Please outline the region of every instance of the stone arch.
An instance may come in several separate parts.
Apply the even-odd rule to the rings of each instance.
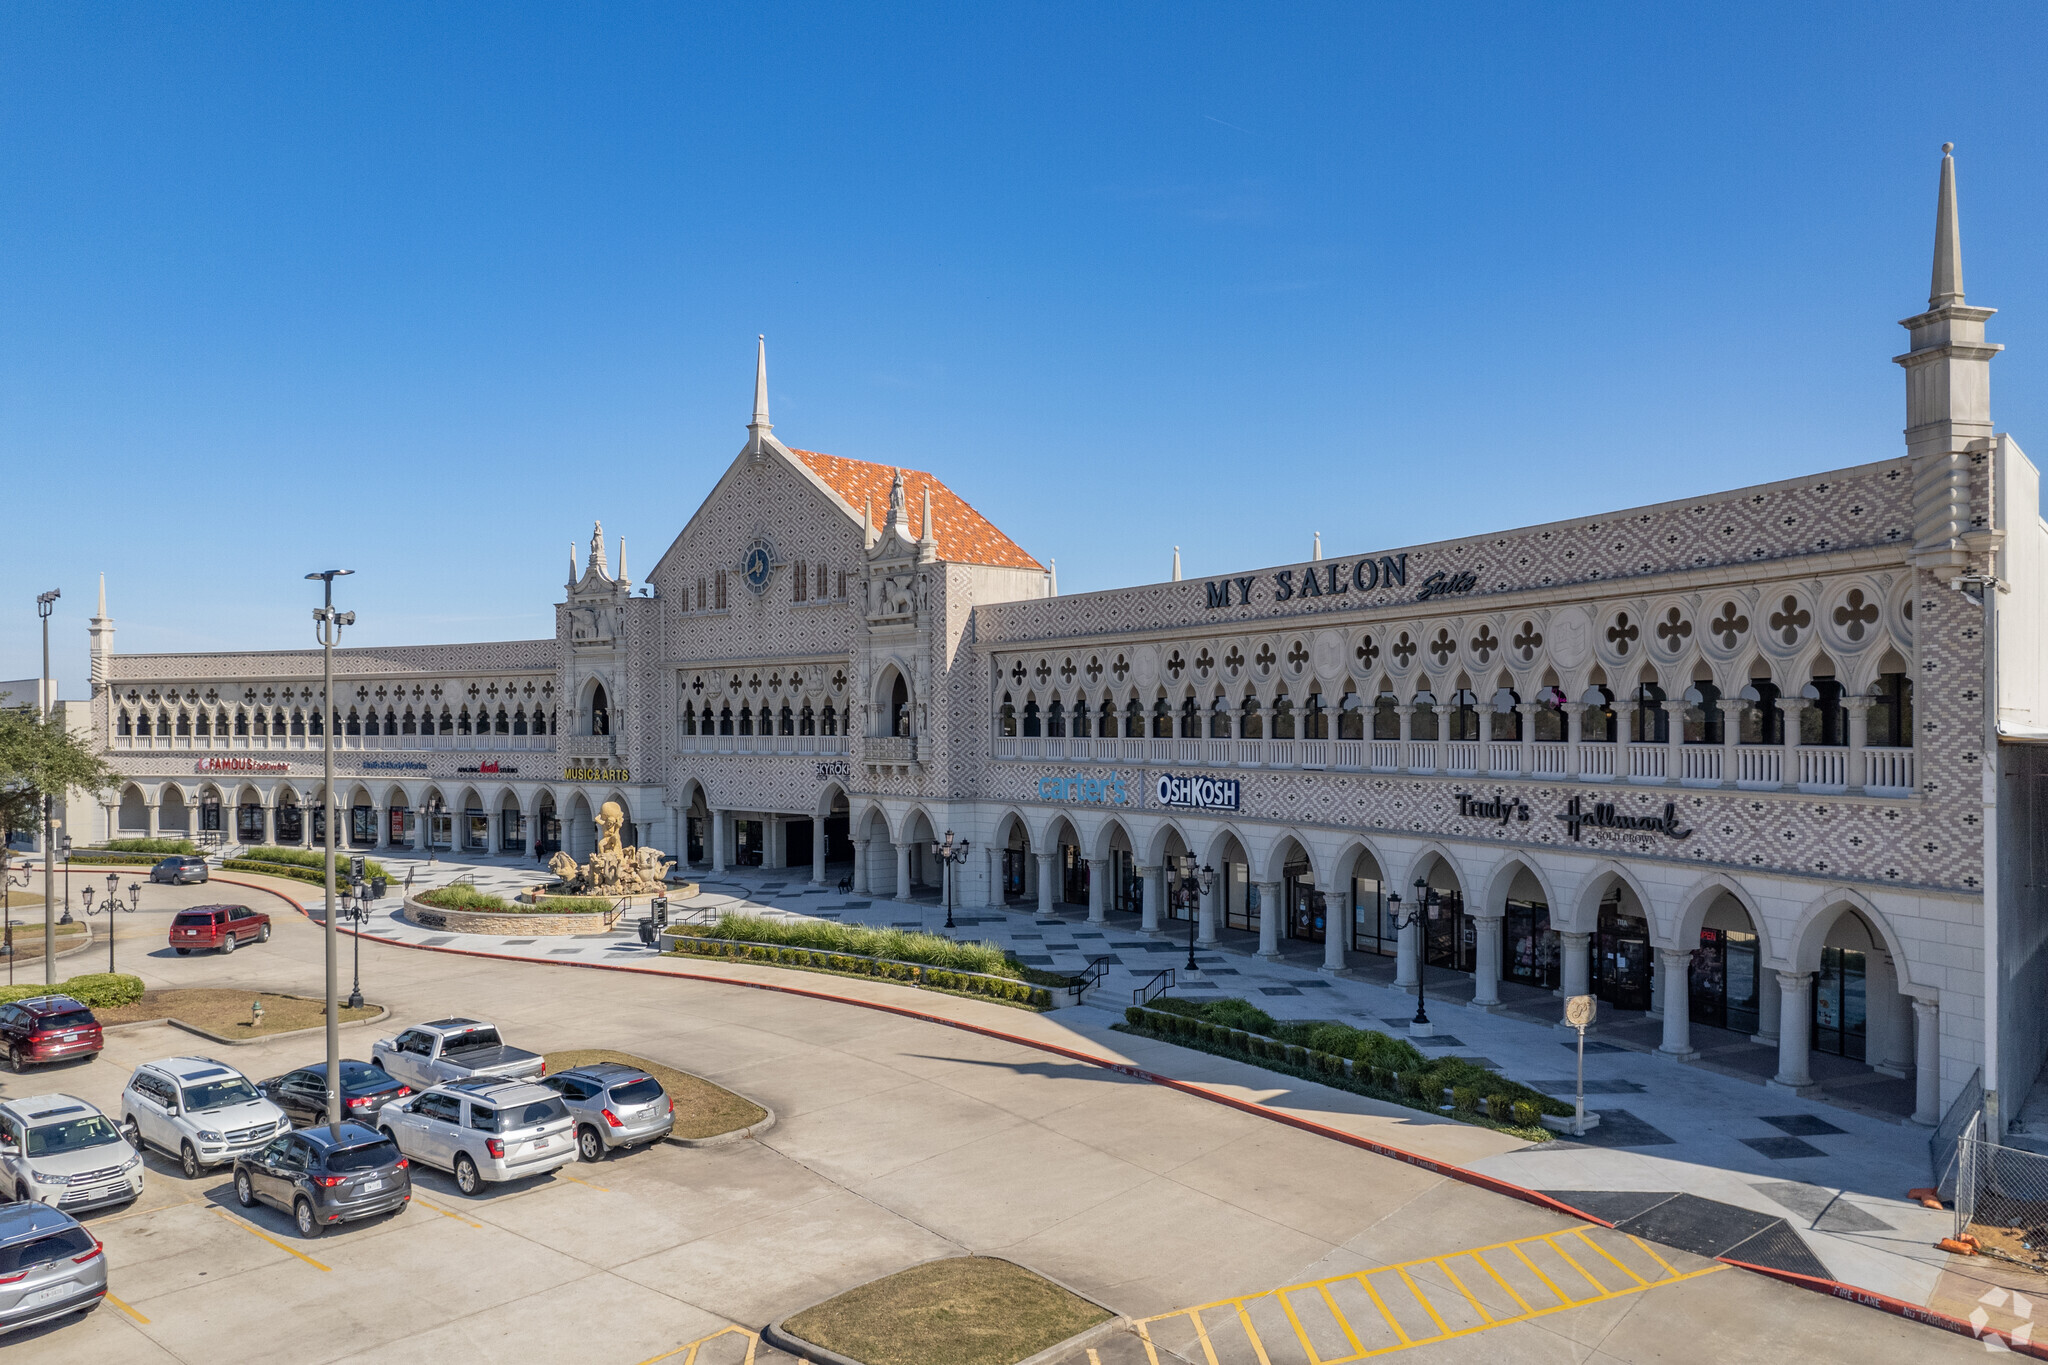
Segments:
[[[1390,884],[1392,890],[1400,892],[1405,900],[1410,896],[1412,885],[1418,876],[1426,876],[1429,870],[1439,861],[1451,871],[1461,893],[1473,880],[1447,846],[1435,841],[1430,841],[1418,847],[1398,870],[1397,878]],[[1388,864],[1388,873],[1396,873],[1397,869]]]
[[[1362,875],[1358,870],[1361,855],[1369,859],[1373,868],[1372,877],[1385,885],[1391,860],[1382,848],[1372,839],[1356,832],[1347,832],[1329,862],[1330,885],[1348,891],[1351,878]]]
[[[1139,840],[1132,832],[1128,824],[1120,816],[1108,815],[1097,821],[1086,847],[1089,858],[1100,860],[1110,858],[1113,849],[1115,834],[1121,833],[1134,858],[1140,846]]]
[[[1843,913],[1852,911],[1860,916],[1900,970],[1909,962],[1895,929],[1867,896],[1849,887],[1838,886],[1828,889],[1810,903],[1801,914],[1787,940],[1785,958],[1771,964],[1797,972],[1814,972],[1820,969],[1821,951],[1830,930]],[[1900,990],[1905,991],[1914,984],[1901,971]]]
[[[1193,852],[1201,845],[1178,820],[1168,819],[1160,822],[1152,831],[1146,840],[1141,863],[1148,866],[1159,866],[1169,854],[1173,838],[1177,835],[1183,848]]]
[[[818,818],[822,819],[834,814],[836,804],[846,804],[850,813],[850,799],[845,787],[837,781],[828,781],[820,790],[813,807],[813,814]]]
[[[138,784],[131,782],[123,786],[116,804],[116,828],[118,832],[134,834],[149,832],[149,812],[148,805]]]
[[[1553,913],[1553,927],[1563,932],[1593,932],[1598,928],[1600,904],[1617,885],[1625,887],[1643,909],[1646,922],[1654,933],[1660,921],[1662,907],[1648,892],[1638,877],[1621,863],[1603,859],[1581,882],[1576,895],[1568,905],[1553,904],[1553,910],[1565,909],[1570,918],[1566,922]]]
[[[1483,899],[1473,907],[1472,913],[1493,917],[1503,915],[1515,883],[1522,874],[1530,875],[1542,890],[1546,907],[1560,905],[1552,877],[1539,861],[1517,855],[1509,855],[1496,866],[1488,879]]]
[[[1774,959],[1775,951],[1767,923],[1753,897],[1736,882],[1724,874],[1708,874],[1685,892],[1679,903],[1679,908],[1669,927],[1669,938],[1656,946],[1689,950],[1698,944],[1699,936],[1709,912],[1722,897],[1737,901],[1750,922],[1751,930],[1759,940],[1759,961],[1768,962]]]
[[[561,810],[562,828],[563,849],[579,862],[586,860],[594,851],[596,841],[595,810],[584,790],[578,789],[572,791],[566,808]]]
[[[876,672],[874,687],[870,697],[871,713],[880,719],[876,731],[883,736],[914,733],[914,698],[908,667],[891,658]]]
[[[1323,884],[1319,874],[1327,862],[1327,858],[1319,857],[1315,846],[1308,836],[1296,829],[1289,829],[1279,833],[1266,850],[1263,859],[1264,874],[1259,879],[1265,882],[1279,882],[1284,880],[1286,864],[1293,861],[1307,862],[1311,879],[1318,885]],[[1288,857],[1290,850],[1298,853],[1299,857]]]

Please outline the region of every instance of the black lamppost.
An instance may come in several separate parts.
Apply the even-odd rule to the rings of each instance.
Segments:
[[[1200,900],[1211,892],[1216,874],[1212,868],[1205,865],[1197,868],[1196,860],[1191,853],[1184,852],[1175,859],[1175,868],[1179,875],[1176,894],[1187,911],[1190,926],[1189,953],[1186,971],[1198,972],[1199,968],[1195,958],[1198,916]]]
[[[121,905],[119,890],[119,873],[110,873],[107,879],[108,888],[99,911],[94,910],[94,890],[89,884],[81,889],[81,896],[88,919],[102,912],[109,916],[107,936],[109,955],[109,975],[115,974],[115,918],[117,913],[124,910],[132,914],[139,907],[140,885],[132,882],[129,887],[129,905]]]
[[[970,842],[964,839],[956,841],[953,831],[949,830],[945,834],[943,844],[934,843],[934,855],[943,864],[955,870],[951,875],[946,875],[946,903],[947,915],[944,928],[951,930],[955,928],[953,910],[958,867],[966,861]]]
[[[1437,890],[1428,886],[1426,879],[1418,878],[1414,884],[1416,895],[1413,907],[1404,911],[1400,908],[1402,899],[1398,893],[1389,894],[1389,902],[1397,929],[1404,932],[1423,925],[1425,920],[1435,920],[1440,916],[1441,896]],[[1417,941],[1417,987],[1418,1007],[1410,1029],[1430,1027],[1425,1000],[1427,947],[1426,928]]]
[[[352,989],[346,1005],[351,1009],[358,1009],[364,1005],[360,987],[360,943],[364,924],[368,914],[368,887],[360,879],[352,884],[349,917],[354,927],[352,937],[354,941],[353,954],[354,960]]]
[[[68,834],[62,837],[60,843],[65,865],[64,870],[65,876],[64,908],[59,923],[64,924],[74,923],[70,911],[70,898],[69,875],[73,849],[73,838]]]
[[[26,887],[32,879],[32,871],[25,861],[19,869],[19,881],[15,877],[16,868],[4,865],[4,852],[0,852],[0,920],[4,920],[4,942],[0,942],[0,955],[7,956],[9,968],[9,985],[13,985],[13,971],[15,951],[12,940],[11,891],[14,887]]]

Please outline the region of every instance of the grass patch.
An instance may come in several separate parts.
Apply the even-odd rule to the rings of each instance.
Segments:
[[[811,920],[788,921],[728,911],[713,925],[701,931],[703,936],[887,959],[1024,980],[1022,967],[1007,960],[1000,946],[992,942],[963,943],[930,933]]]
[[[323,1025],[326,1017],[324,1002],[267,993],[220,988],[180,988],[144,991],[133,1003],[94,1011],[102,1025],[170,1018],[230,1039],[252,1038]],[[341,1009],[343,1022],[375,1017],[379,1006],[367,1005],[359,1009]],[[260,999],[265,1010],[260,1026],[251,1024],[251,1003]]]
[[[627,1053],[602,1048],[551,1052],[544,1057],[549,1075],[578,1066],[608,1062],[641,1068],[662,1084],[675,1105],[674,1137],[697,1139],[711,1137],[752,1126],[767,1117],[766,1111],[749,1100],[701,1078]]]
[[[704,936],[701,932],[672,929],[674,948],[671,954],[759,964],[835,975],[896,982],[918,988],[1040,1010],[1053,1008],[1051,988],[1014,976],[995,976],[803,947],[767,945]],[[1066,986],[1068,978],[1054,978],[1057,985]]]
[[[1107,1320],[1108,1312],[1031,1272],[999,1258],[972,1256],[933,1261],[863,1285],[788,1319],[787,1328],[802,1339],[871,1365],[1011,1365]]]
[[[44,926],[38,905],[36,918],[15,924],[13,934],[14,960],[17,972],[27,963],[42,961],[44,941]],[[86,934],[86,926],[82,919],[75,919],[71,925],[59,924],[55,926],[57,952],[61,954],[76,946],[79,939]],[[36,993],[42,993],[43,988],[39,986]]]

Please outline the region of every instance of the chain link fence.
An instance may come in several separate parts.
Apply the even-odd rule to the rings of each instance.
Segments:
[[[1988,1256],[2048,1275],[2048,1156],[1987,1141],[1976,1131],[1966,1131],[1957,1142],[1953,1171],[1953,1196],[1957,1237],[1970,1233]]]

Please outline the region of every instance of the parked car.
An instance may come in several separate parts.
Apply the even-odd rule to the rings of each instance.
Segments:
[[[0,1101],[0,1173],[16,1201],[38,1201],[73,1213],[128,1202],[141,1194],[145,1175],[140,1154],[96,1107],[69,1095],[55,1094]]]
[[[0,1007],[0,1044],[5,1046],[12,1069],[18,1074],[27,1072],[28,1066],[99,1054],[104,1044],[102,1028],[88,1007],[67,995],[47,995],[18,1001]]]
[[[302,1127],[327,1122],[327,1077],[324,1063],[306,1067],[258,1082],[258,1090],[285,1112],[294,1125]],[[347,1119],[370,1120],[386,1102],[412,1094],[414,1088],[396,1080],[376,1064],[344,1059],[340,1064],[343,1115]]]
[[[290,1120],[279,1106],[266,1098],[241,1073],[211,1058],[173,1057],[136,1067],[122,1096],[123,1134],[138,1150],[147,1145],[177,1158],[186,1177],[195,1180],[208,1168],[231,1162],[235,1157],[261,1147],[290,1128]]]
[[[317,1237],[327,1226],[402,1210],[412,1196],[408,1162],[392,1139],[363,1124],[345,1121],[338,1129],[322,1126],[279,1136],[258,1150],[236,1157],[234,1171],[236,1199],[245,1209],[264,1202],[292,1214],[301,1236]]]
[[[108,1273],[102,1245],[70,1214],[34,1201],[0,1206],[0,1332],[12,1332],[73,1313],[97,1308],[107,1293]]]
[[[579,1158],[590,1163],[599,1160],[609,1151],[655,1141],[667,1136],[674,1127],[674,1104],[658,1081],[639,1068],[613,1063],[597,1063],[556,1073],[539,1083],[560,1095],[575,1124]]]
[[[529,1081],[489,1077],[473,1077],[430,1088],[409,1099],[391,1102],[378,1112],[379,1129],[409,1158],[424,1165],[451,1171],[462,1193],[475,1196],[487,1182],[500,1182],[544,1174],[578,1159],[573,1123],[560,1095]]]
[[[504,1045],[495,1025],[465,1018],[446,1018],[410,1028],[393,1038],[376,1040],[372,1048],[373,1061],[392,1076],[422,1090],[441,1083],[478,1075],[533,1079],[545,1074],[545,1061],[537,1054]]]
[[[181,957],[196,949],[217,949],[224,953],[231,953],[243,942],[266,943],[271,934],[271,922],[268,914],[237,905],[213,905],[192,908],[177,913],[169,931],[169,944]]]
[[[209,879],[209,865],[203,857],[191,855],[174,855],[165,858],[151,868],[150,879],[153,883],[185,884],[206,883]]]

